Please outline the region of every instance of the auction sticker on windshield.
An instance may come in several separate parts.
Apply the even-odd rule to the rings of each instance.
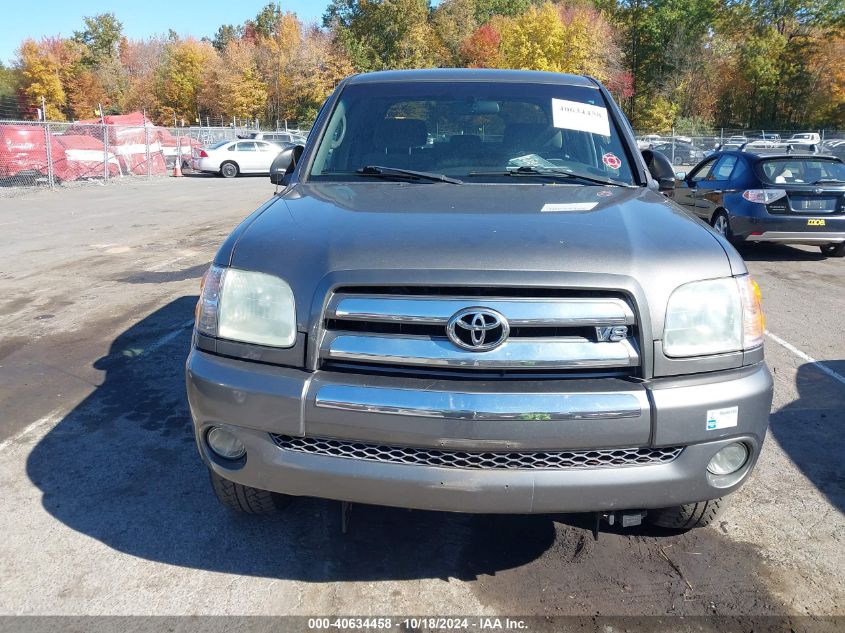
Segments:
[[[567,129],[591,133],[610,137],[610,129],[608,115],[606,108],[574,101],[552,98],[553,125],[557,128]]]

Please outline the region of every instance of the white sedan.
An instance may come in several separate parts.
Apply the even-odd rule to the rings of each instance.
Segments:
[[[271,163],[283,149],[281,145],[259,140],[237,140],[233,141],[222,141],[201,149],[194,149],[191,164],[192,168],[196,171],[218,173],[227,178],[233,178],[240,174],[269,174]]]

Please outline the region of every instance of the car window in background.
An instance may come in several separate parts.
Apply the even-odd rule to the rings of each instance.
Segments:
[[[746,174],[748,174],[749,170],[746,160],[738,160],[731,176],[732,180],[737,181],[746,177]]]
[[[725,181],[729,180],[737,161],[737,157],[732,155],[723,155],[716,164],[713,170],[712,178],[710,179],[717,181]]]
[[[237,151],[254,151],[256,150],[254,142],[238,142],[236,148]]]
[[[264,152],[273,151],[278,152],[280,148],[279,146],[272,143],[266,142],[256,142],[257,149]]]
[[[352,180],[360,177],[358,170],[369,165],[442,173],[459,178],[473,175],[474,182],[501,181],[503,175],[520,167],[554,170],[632,183],[632,171],[617,128],[611,119],[602,95],[597,89],[585,86],[491,82],[425,82],[348,85],[333,111],[317,148],[309,177],[321,180]]]
[[[710,178],[711,173],[716,162],[718,158],[713,158],[705,163],[697,170],[691,175],[690,180],[696,182]]]
[[[826,180],[840,182],[845,182],[845,164],[834,160],[823,160],[808,158],[779,158],[762,161],[760,165],[764,181],[774,184],[813,184],[820,180]]]
[[[230,142],[231,141],[225,140],[223,141],[219,141],[210,145],[206,146],[207,149],[217,149],[222,147]]]

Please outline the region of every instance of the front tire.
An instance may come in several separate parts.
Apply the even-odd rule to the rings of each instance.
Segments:
[[[707,526],[717,520],[725,511],[729,505],[729,496],[711,500],[648,511],[646,519],[651,524],[659,527],[676,530],[687,530]]]
[[[227,161],[222,164],[220,170],[220,174],[225,178],[233,178],[237,176],[239,172],[238,165],[231,161]]]
[[[837,258],[845,257],[845,242],[841,243],[835,244],[828,244],[820,246],[821,253],[826,256],[831,257],[839,257]]]
[[[237,512],[256,515],[266,515],[273,514],[285,507],[292,500],[289,496],[271,492],[236,483],[225,479],[209,468],[209,472],[212,488],[218,500],[224,507]]]

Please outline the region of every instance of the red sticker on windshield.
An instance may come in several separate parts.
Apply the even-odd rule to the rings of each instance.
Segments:
[[[610,168],[616,170],[621,167],[621,161],[615,154],[608,152],[603,155],[602,160],[603,163]]]

